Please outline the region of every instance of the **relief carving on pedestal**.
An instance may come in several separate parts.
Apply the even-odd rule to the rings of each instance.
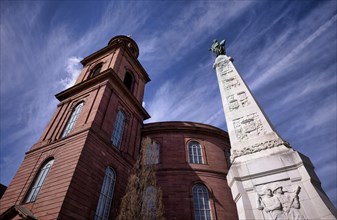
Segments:
[[[239,93],[227,96],[227,99],[230,112],[231,111],[238,109],[238,108],[248,106],[250,104],[247,97],[245,92],[241,91],[243,92],[239,92]]]
[[[305,219],[299,210],[300,208],[299,195],[301,187],[297,186],[284,187],[282,186],[275,186],[275,183],[274,186],[270,185],[265,185],[260,192],[257,191],[258,200],[257,198],[257,209],[261,210],[264,219],[283,220],[303,220]]]
[[[233,160],[238,157],[245,155],[254,153],[259,152],[263,150],[269,149],[283,145],[287,147],[291,148],[291,147],[288,142],[285,141],[280,138],[278,138],[278,139],[266,141],[261,143],[259,143],[240,149],[233,149],[232,152],[231,159]]]
[[[266,132],[261,122],[257,113],[253,113],[246,116],[233,120],[234,126],[235,131],[237,138],[239,141],[246,140],[249,138],[258,136],[265,133]]]

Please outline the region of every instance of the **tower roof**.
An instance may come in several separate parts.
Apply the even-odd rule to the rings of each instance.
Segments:
[[[131,38],[127,36],[123,35],[119,35],[114,37],[109,41],[108,46],[118,43],[122,42],[128,47],[130,51],[135,57],[136,58],[138,58],[139,54],[139,50],[138,46],[135,41]]]

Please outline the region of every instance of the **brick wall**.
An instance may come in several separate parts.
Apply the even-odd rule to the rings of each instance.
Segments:
[[[158,186],[162,188],[165,213],[166,219],[194,219],[192,188],[195,183],[202,183],[209,189],[210,202],[212,213],[212,219],[237,219],[236,207],[231,195],[230,189],[227,184],[226,177],[228,170],[226,159],[224,151],[229,149],[229,141],[227,133],[217,128],[207,125],[189,122],[163,122],[157,123],[145,124],[143,130],[142,134],[151,138],[160,144],[160,161],[157,167],[157,176]],[[189,163],[188,152],[188,143],[192,140],[197,141],[201,144],[203,151],[204,164],[193,164]]]

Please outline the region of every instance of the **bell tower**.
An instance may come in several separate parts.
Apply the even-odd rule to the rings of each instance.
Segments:
[[[55,95],[60,102],[47,127],[40,138],[27,153],[20,167],[0,202],[0,219],[11,219],[18,215],[28,218],[49,219],[104,219],[116,217],[119,203],[116,199],[120,199],[124,193],[129,173],[138,155],[141,138],[141,128],[145,119],[149,118],[149,115],[142,106],[145,84],[151,80],[138,60],[139,50],[137,45],[131,38],[124,36],[116,36],[109,41],[108,45],[85,58],[81,61],[83,68],[74,86]]]

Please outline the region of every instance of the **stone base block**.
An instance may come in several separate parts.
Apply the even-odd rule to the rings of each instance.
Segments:
[[[337,211],[322,189],[320,181],[314,171],[314,167],[307,157],[291,149],[287,151],[267,156],[256,159],[238,162],[234,161],[227,176],[227,180],[232,192],[233,198],[237,205],[237,209],[239,214],[239,219],[316,219],[336,219],[337,215]]]

